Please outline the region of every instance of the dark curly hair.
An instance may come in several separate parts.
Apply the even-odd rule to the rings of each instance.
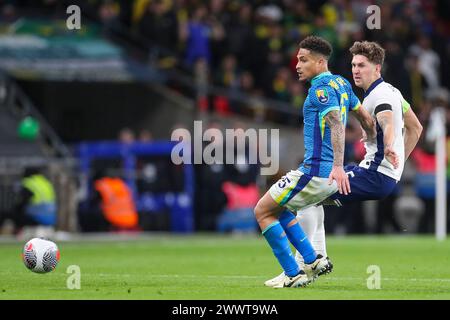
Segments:
[[[300,42],[299,47],[305,49],[309,50],[316,53],[320,54],[326,57],[326,59],[329,59],[332,53],[332,47],[330,43],[326,40],[320,37],[314,36],[308,36]]]
[[[356,41],[353,45],[349,50],[353,56],[358,55],[362,55],[366,57],[370,62],[377,64],[383,65],[384,60],[385,56],[385,51],[379,44],[375,42],[363,41],[362,42]]]

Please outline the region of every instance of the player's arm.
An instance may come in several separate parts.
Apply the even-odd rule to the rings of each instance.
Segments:
[[[383,132],[384,151],[384,155],[389,162],[396,168],[398,167],[399,159],[393,148],[394,138],[395,140],[394,121],[394,115],[392,111],[392,106],[388,104],[384,103],[379,105],[375,108],[375,112],[376,119]]]
[[[329,177],[329,184],[331,184],[333,180],[336,180],[339,192],[346,195],[351,192],[350,185],[348,177],[343,168],[344,162],[345,136],[345,130],[344,125],[341,119],[340,111],[336,110],[332,110],[327,113],[324,118],[331,132],[331,140],[333,151],[333,167]]]
[[[373,140],[376,136],[376,129],[375,122],[373,118],[369,113],[362,105],[360,101],[352,89],[349,91],[350,103],[350,110],[359,122],[363,130],[363,140]],[[350,83],[349,85],[350,89],[351,87]]]
[[[411,109],[408,104],[408,108],[404,114],[405,133],[404,137],[405,153],[405,161],[406,161],[415,147],[421,135],[423,128],[421,124],[412,109]]]
[[[353,111],[353,115],[356,117],[364,131],[367,139],[370,140],[375,138],[376,136],[376,129],[375,122],[373,118],[366,109],[361,106],[359,108],[351,110]]]

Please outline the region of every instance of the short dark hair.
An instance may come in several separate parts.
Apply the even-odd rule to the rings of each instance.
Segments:
[[[353,56],[358,55],[362,55],[366,57],[370,62],[377,64],[383,65],[384,60],[385,56],[385,51],[379,44],[375,42],[363,41],[362,42],[356,41],[349,50]]]
[[[320,37],[316,36],[308,36],[300,42],[299,47],[305,49],[307,49],[315,53],[321,54],[321,55],[325,56],[327,60],[329,59],[332,53],[332,47],[330,43],[326,40]]]

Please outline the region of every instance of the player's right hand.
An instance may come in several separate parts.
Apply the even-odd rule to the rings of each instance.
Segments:
[[[348,195],[348,193],[351,193],[349,179],[348,175],[345,172],[342,166],[333,166],[332,170],[330,173],[328,183],[330,186],[333,182],[333,180],[335,180],[337,184],[338,190],[340,194]]]
[[[399,157],[392,147],[393,146],[386,146],[384,151],[384,155],[387,161],[391,163],[395,169],[397,169],[399,165]]]

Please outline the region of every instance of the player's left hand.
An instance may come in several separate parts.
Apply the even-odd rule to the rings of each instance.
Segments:
[[[393,146],[385,146],[384,153],[384,155],[387,161],[388,161],[392,164],[395,169],[397,169],[399,165],[399,157],[392,147]]]
[[[338,189],[340,194],[348,195],[348,193],[351,193],[349,179],[342,166],[333,166],[332,170],[330,173],[329,177],[328,184],[331,185],[334,179],[337,183]]]

